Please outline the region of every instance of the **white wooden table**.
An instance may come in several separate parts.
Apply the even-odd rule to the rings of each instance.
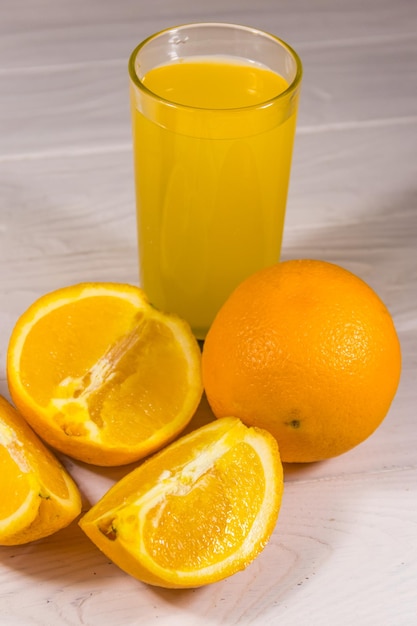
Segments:
[[[17,318],[32,301],[47,291],[83,280],[138,282],[127,71],[128,53],[142,38],[164,27],[190,21],[232,21],[266,29],[289,41],[301,55],[305,71],[282,258],[313,257],[336,262],[359,274],[379,293],[394,317],[403,349],[403,374],[398,394],[384,423],[370,439],[351,452],[328,462],[304,467],[286,467],[286,489],[279,521],[268,547],[248,569],[223,582],[197,590],[171,591],[148,587],[125,575],[92,545],[75,524],[56,535],[32,545],[0,549],[0,622],[1,626],[127,625],[148,624],[189,626],[243,624],[295,626],[414,626],[417,616],[417,1],[401,0],[151,0],[0,0],[0,393],[8,397],[5,375],[5,357],[9,335]],[[64,460],[82,488],[85,505],[96,500],[125,470],[94,469]],[[208,416],[203,406],[197,420]]]

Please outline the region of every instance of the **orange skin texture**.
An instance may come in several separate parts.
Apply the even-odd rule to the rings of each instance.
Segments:
[[[401,369],[401,354],[400,345],[391,315],[377,294],[361,279],[339,266],[322,261],[302,259],[282,262],[258,272],[247,279],[233,292],[216,317],[205,341],[202,359],[203,381],[208,400],[216,417],[235,415],[246,424],[265,428],[277,438],[283,462],[313,462],[340,455],[362,442],[374,432],[387,414],[398,387]]]

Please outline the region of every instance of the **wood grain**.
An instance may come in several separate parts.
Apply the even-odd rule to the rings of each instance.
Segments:
[[[8,337],[18,316],[41,294],[63,285],[91,279],[138,282],[138,271],[127,76],[128,54],[142,38],[161,28],[189,21],[231,21],[263,28],[287,40],[302,56],[305,72],[283,246],[283,258],[314,257],[336,262],[357,273],[374,287],[391,310],[402,343],[403,371],[399,391],[382,426],[368,440],[350,452],[322,464],[285,466],[285,494],[278,524],[268,547],[248,569],[221,583],[200,589],[180,592],[150,588],[128,577],[96,550],[75,524],[54,536],[31,545],[0,549],[0,626],[189,625],[323,626],[413,626],[417,621],[417,425],[417,197],[416,174],[417,118],[417,5],[414,0],[291,0],[213,0],[209,3],[186,0],[90,0],[2,0],[0,15],[0,393],[8,397],[5,364]],[[81,487],[85,509],[130,468],[98,469],[61,457]],[[190,428],[213,418],[204,400]]]

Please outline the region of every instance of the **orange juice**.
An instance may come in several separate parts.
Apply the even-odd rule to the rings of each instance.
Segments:
[[[204,58],[194,57],[151,68],[141,79],[146,90],[132,89],[132,109],[141,281],[152,303],[158,308],[178,314],[188,320],[198,339],[204,337],[217,311],[236,285],[256,270],[274,263],[279,259],[296,118],[296,98],[284,98],[288,85],[283,77],[261,65],[222,57]]]

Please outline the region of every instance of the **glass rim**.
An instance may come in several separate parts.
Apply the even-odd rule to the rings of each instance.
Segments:
[[[301,59],[294,49],[286,42],[280,38],[266,31],[257,28],[239,24],[224,22],[196,22],[192,23],[186,23],[166,28],[156,32],[146,38],[134,48],[129,58],[128,65],[129,76],[136,87],[145,94],[162,103],[168,106],[186,111],[196,110],[218,112],[224,112],[250,110],[255,110],[271,106],[275,103],[286,98],[294,92],[299,87],[302,78],[303,70]],[[283,48],[293,57],[296,66],[296,70],[294,78],[285,90],[273,97],[259,103],[238,107],[221,108],[199,107],[180,103],[167,99],[151,90],[147,87],[138,76],[136,70],[136,60],[139,53],[147,44],[163,35],[171,32],[173,34],[184,29],[191,29],[200,27],[211,27],[235,29],[264,37],[279,45]]]

